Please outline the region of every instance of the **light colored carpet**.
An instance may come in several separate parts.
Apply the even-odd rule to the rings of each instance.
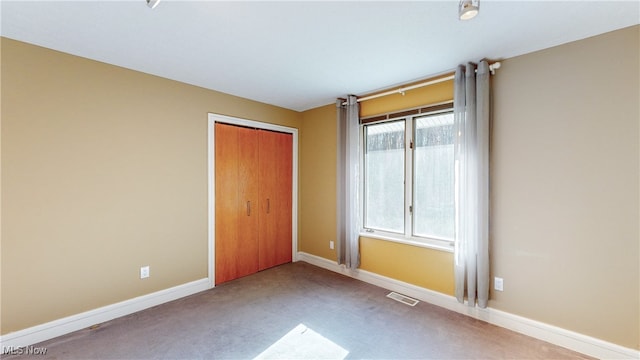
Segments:
[[[220,285],[213,289],[117,319],[36,345],[47,348],[46,356],[37,356],[33,359],[343,359],[585,359],[583,355],[422,302],[412,307],[386,297],[389,291],[303,262],[284,265]],[[2,359],[26,358],[9,356]]]

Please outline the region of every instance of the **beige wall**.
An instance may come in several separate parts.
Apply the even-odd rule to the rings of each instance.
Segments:
[[[492,154],[492,191],[491,254],[493,275],[504,277],[504,292],[493,294],[489,306],[640,350],[639,225],[639,63],[639,27],[637,26],[507,60],[494,78],[494,112]]]
[[[360,103],[360,116],[364,117],[402,110],[420,107],[427,105],[431,105],[449,101],[453,101],[454,84],[453,80],[447,80],[425,87],[421,87],[403,92],[394,94],[365,101]],[[408,84],[403,87],[408,87],[414,84]]]
[[[298,250],[333,260],[337,259],[336,251],[329,248],[329,242],[336,240],[337,229],[336,216],[336,180],[337,138],[336,109],[335,104],[325,106],[304,112],[301,128],[299,132],[300,140],[300,175],[299,196],[300,234]]]
[[[588,335],[630,348],[639,349],[639,201],[639,86],[639,30],[638,26],[503,61],[503,66],[493,78],[494,108],[491,156],[492,174],[491,264],[493,276],[504,277],[504,292],[492,292],[490,306],[505,311]],[[305,112],[302,127],[302,155],[301,250],[333,260],[336,254],[328,249],[328,240],[335,235],[335,108],[331,105]],[[377,240],[361,238],[362,267],[377,273],[448,294],[453,292],[452,254]]]
[[[207,113],[212,112],[298,128],[302,114],[287,110],[2,38],[2,149],[2,240],[1,244],[2,334],[18,330],[120,301],[207,277]],[[145,280],[139,280],[139,267],[150,265],[151,277]]]
[[[365,237],[360,237],[361,269],[449,295],[454,295],[454,289],[453,254],[449,252]]]

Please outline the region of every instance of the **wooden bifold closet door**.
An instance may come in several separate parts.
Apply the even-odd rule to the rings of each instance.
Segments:
[[[227,124],[215,123],[215,281],[218,284],[292,261],[292,135],[288,134]]]

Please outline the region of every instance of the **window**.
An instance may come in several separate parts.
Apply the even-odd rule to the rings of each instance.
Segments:
[[[368,228],[399,233],[404,233],[405,219],[404,221],[405,193],[404,185],[405,181],[405,121],[395,121],[365,126],[365,139],[366,145],[364,170],[365,168],[365,217],[365,228]]]
[[[363,226],[366,231],[387,238],[436,245],[451,246],[454,236],[454,137],[453,112],[448,108],[444,111],[411,115],[379,122],[365,123],[362,127],[364,153],[363,160]]]

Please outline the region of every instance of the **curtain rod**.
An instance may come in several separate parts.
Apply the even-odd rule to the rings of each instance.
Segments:
[[[377,98],[394,94],[401,93],[418,88],[427,86],[454,79],[456,75],[453,74],[435,79],[434,79],[408,86],[371,95],[357,98],[357,102],[360,102]],[[501,62],[496,62],[488,66],[491,74],[495,74],[495,70],[499,69],[501,66]],[[346,101],[341,104],[346,106]]]

